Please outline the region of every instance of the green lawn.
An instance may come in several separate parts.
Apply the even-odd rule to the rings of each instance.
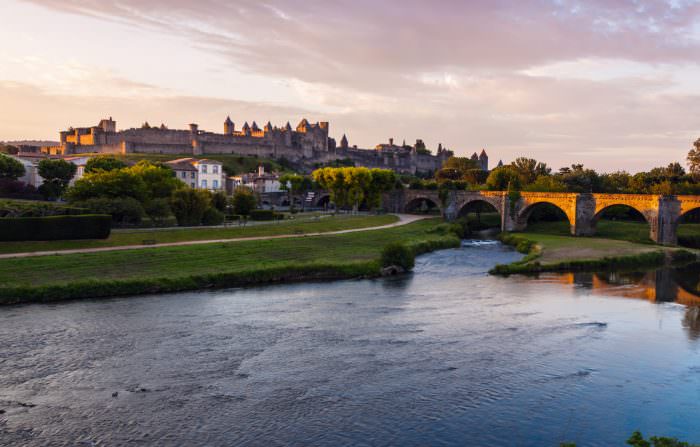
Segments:
[[[3,242],[0,246],[0,254],[13,253],[88,248],[94,248],[133,245],[141,245],[145,239],[161,243],[262,236],[268,236],[286,234],[299,234],[336,231],[354,228],[363,228],[386,225],[397,221],[398,217],[394,215],[362,216],[345,216],[337,215],[316,220],[289,220],[245,227],[236,225],[226,228],[198,228],[158,230],[121,230],[113,231],[109,238],[104,240],[41,241],[11,242]]]
[[[592,237],[575,237],[570,235],[570,227],[568,222],[542,222],[530,224],[524,233],[515,233],[535,242],[540,247],[540,256],[535,259],[543,264],[552,264],[571,261],[590,260],[612,257],[634,256],[655,251],[669,249],[654,244],[649,238],[649,226],[645,223],[639,222],[600,220],[597,225],[596,235]],[[700,234],[700,224],[684,224],[679,226],[679,234],[685,235]]]
[[[242,278],[251,280],[273,270],[283,277],[285,272],[307,269],[311,274],[316,266],[320,269],[331,267],[337,269],[357,267],[363,272],[376,272],[378,268],[377,260],[383,247],[390,242],[399,241],[419,246],[418,252],[426,251],[426,247],[455,246],[460,242],[453,236],[429,231],[440,223],[441,219],[428,219],[393,228],[345,234],[243,242],[206,244],[193,246],[168,247],[67,255],[58,255],[0,260],[0,298],[12,303],[13,297],[21,296],[25,299],[44,299],[48,296],[70,297],[108,295],[116,293],[142,293],[169,290],[168,285],[177,284],[176,289],[200,288],[211,282],[219,284],[223,275],[228,275],[225,279]],[[61,292],[35,292],[39,288],[66,286]],[[119,281],[131,283],[131,288],[118,289]],[[87,289],[100,291],[87,293]],[[189,278],[193,278],[190,288]]]

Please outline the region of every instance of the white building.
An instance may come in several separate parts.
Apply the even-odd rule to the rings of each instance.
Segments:
[[[38,164],[45,159],[63,159],[77,166],[77,170],[69,184],[72,185],[84,176],[85,168],[86,164],[90,157],[83,156],[65,157],[34,153],[18,153],[20,154],[8,156],[19,161],[25,167],[25,175],[17,179],[22,182],[33,186],[37,188],[43,183],[43,179],[39,174]]]
[[[216,160],[188,158],[181,158],[164,163],[173,170],[177,178],[184,183],[193,188],[200,188],[214,191],[223,190],[226,186],[222,163]]]
[[[260,164],[257,172],[245,174],[238,176],[229,177],[229,184],[232,190],[239,186],[244,186],[249,188],[256,193],[274,193],[282,191],[280,182],[279,181],[279,175],[275,173],[266,173],[263,165]]]

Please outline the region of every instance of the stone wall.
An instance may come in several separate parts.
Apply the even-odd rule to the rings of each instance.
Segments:
[[[465,207],[474,202],[484,202],[493,206],[501,216],[501,230],[506,231],[521,231],[526,230],[528,219],[538,204],[551,204],[565,213],[569,221],[572,235],[581,236],[590,236],[595,234],[597,223],[605,209],[617,205],[628,206],[642,213],[650,228],[650,239],[660,244],[673,245],[677,243],[677,226],[683,215],[700,207],[700,196],[673,196],[630,194],[599,194],[518,192],[517,202],[512,203],[508,193],[501,191],[450,191],[444,202],[440,199],[438,191],[416,190],[403,190],[384,195],[385,208],[392,212],[406,212],[414,200],[429,200],[437,205],[444,217],[451,220],[457,218]]]

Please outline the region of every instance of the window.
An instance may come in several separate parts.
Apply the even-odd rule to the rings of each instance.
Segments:
[[[201,183],[201,187],[203,188],[207,188],[207,180],[202,180]]]
[[[212,188],[214,189],[218,189],[219,185],[218,184],[218,180],[213,180],[212,184]]]
[[[208,169],[208,165],[201,165],[202,171],[202,173],[206,174],[208,172],[207,167]]]
[[[212,168],[212,173],[214,174],[218,174],[218,165],[213,165]]]
[[[191,172],[191,179],[195,179],[196,174],[193,170],[193,172]]]
[[[187,174],[184,170],[181,174],[182,179],[183,178],[186,178]]]

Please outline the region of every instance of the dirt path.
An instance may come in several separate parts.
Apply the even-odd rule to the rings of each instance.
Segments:
[[[135,245],[93,248],[59,250],[18,253],[0,254],[0,259],[19,258],[66,254],[76,254],[139,249],[182,246],[218,243],[226,243],[276,239],[310,237],[325,235],[333,235],[384,229],[405,225],[423,219],[432,217],[434,216],[424,216],[400,214],[395,214],[399,217],[399,221],[389,224],[380,226],[324,232],[309,233],[303,234],[288,234],[269,236],[262,236],[190,241],[186,241],[156,244],[150,245]]]

